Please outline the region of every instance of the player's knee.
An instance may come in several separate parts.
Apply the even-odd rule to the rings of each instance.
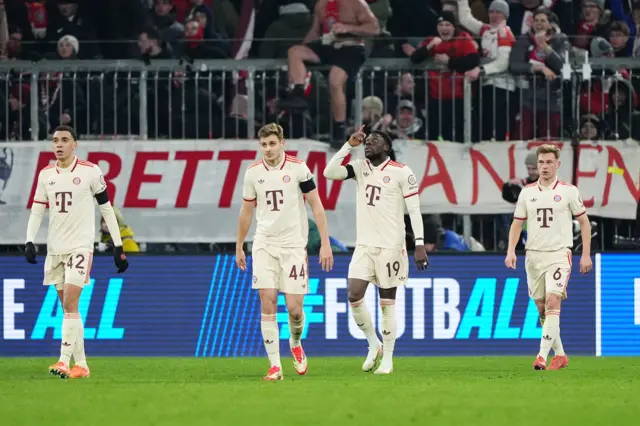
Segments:
[[[331,69],[329,77],[329,87],[331,92],[343,92],[344,88],[347,78],[347,74],[341,69],[334,66]]]
[[[72,297],[66,296],[66,294],[63,300],[63,309],[65,313],[73,313],[78,312],[78,300]]]
[[[289,318],[294,321],[298,321],[302,318],[303,312],[302,306],[296,306],[294,307],[288,308],[289,314]]]
[[[293,60],[302,60],[302,49],[305,47],[301,45],[294,45],[288,49],[288,59]]]
[[[546,296],[545,306],[545,310],[559,310],[561,305],[562,297],[561,295],[552,293],[548,293]]]
[[[359,291],[350,289],[348,292],[348,300],[350,303],[354,303],[363,299],[365,294],[364,293],[364,292]]]

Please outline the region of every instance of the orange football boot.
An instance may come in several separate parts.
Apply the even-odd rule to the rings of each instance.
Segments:
[[[58,376],[63,379],[65,379],[69,377],[70,371],[69,366],[63,362],[61,361],[60,361],[55,364],[49,367],[49,373],[55,376]]]
[[[552,360],[551,364],[548,369],[549,370],[559,370],[568,366],[568,359],[567,355],[560,356],[556,355]]]
[[[77,364],[72,367],[69,377],[69,378],[73,379],[82,378],[86,378],[90,377],[90,371],[88,367],[83,367]]]
[[[283,376],[281,368],[277,366],[272,366],[269,370],[267,374],[263,379],[268,381],[272,381],[283,380]]]
[[[308,365],[306,355],[301,345],[291,349],[291,352],[293,357],[293,361],[294,367],[296,371],[299,375],[303,375],[307,373]]]
[[[540,356],[537,356],[536,360],[534,361],[533,366],[534,370],[546,370],[546,360]]]

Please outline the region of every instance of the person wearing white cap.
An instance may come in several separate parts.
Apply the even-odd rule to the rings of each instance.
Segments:
[[[507,73],[510,53],[515,41],[514,35],[507,25],[507,21],[510,12],[509,5],[505,0],[493,0],[489,7],[490,24],[486,24],[473,17],[467,0],[457,0],[459,19],[461,24],[475,35],[480,36],[482,52],[481,65],[465,73],[466,77],[472,81],[480,78],[483,89],[480,95],[481,108],[475,108],[474,125],[478,139],[485,140],[506,140],[508,136],[508,124],[515,113],[515,85],[513,77]]]

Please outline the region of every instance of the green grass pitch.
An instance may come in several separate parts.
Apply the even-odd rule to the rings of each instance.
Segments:
[[[268,368],[266,358],[217,359],[207,358],[89,358],[92,378],[77,380],[62,380],[48,374],[47,367],[57,360],[46,358],[0,358],[0,424],[9,426],[66,425],[100,426],[203,425],[249,425],[254,426],[283,425],[368,425],[462,425],[466,426],[579,425],[640,425],[640,358],[616,358],[570,357],[570,367],[561,371],[532,371],[533,357],[464,357],[396,358],[392,376],[378,376],[360,372],[361,358],[309,358],[309,371],[305,377],[296,375],[289,357],[283,357],[284,381],[272,383],[260,380]]]

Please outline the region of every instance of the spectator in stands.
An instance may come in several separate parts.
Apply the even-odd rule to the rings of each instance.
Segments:
[[[58,40],[57,47],[57,51],[59,59],[75,59],[78,55],[80,46],[77,38],[71,35],[65,35]]]
[[[119,208],[113,207],[114,212],[116,217],[121,236],[123,250],[127,253],[136,252],[140,252],[140,248],[137,242],[136,242],[134,233],[131,227],[126,222]],[[100,225],[100,240],[97,246],[99,252],[104,252],[108,250],[113,250],[113,240],[105,221],[102,217]]]
[[[6,128],[3,124],[2,134],[7,135],[7,139],[12,140],[31,140],[30,127],[31,127],[30,100],[30,85],[22,83],[21,84],[14,84],[11,88],[9,98],[8,120],[6,123]],[[0,119],[4,122],[5,118],[3,115]]]
[[[199,21],[195,19],[192,19],[186,22],[185,28],[183,52],[183,55],[191,59],[224,59],[229,57],[227,51],[220,47],[216,41],[212,41],[204,40],[204,29]]]
[[[482,52],[481,65],[469,71],[465,74],[472,82],[480,77],[482,86],[480,97],[480,103],[474,110],[474,129],[480,133],[476,140],[507,140],[510,122],[516,111],[517,105],[515,94],[515,83],[513,77],[507,74],[511,50],[515,43],[515,37],[506,23],[509,16],[509,4],[504,0],[493,0],[489,7],[489,14],[490,24],[484,24],[472,16],[467,0],[458,0],[460,23],[474,34],[481,37],[481,46]]]
[[[640,56],[640,43],[636,42],[638,33],[637,29],[637,25],[640,24],[640,1],[634,0],[632,4],[630,13],[625,13],[624,0],[610,0],[609,4],[613,18],[620,21],[624,21],[627,24],[627,28],[629,32],[629,36],[627,48],[629,56]],[[635,54],[636,50],[636,46],[638,50],[637,54]]]
[[[480,58],[477,46],[469,34],[458,29],[455,17],[452,12],[443,12],[438,20],[437,30],[438,36],[425,39],[417,49],[409,48],[404,53],[410,53],[412,62],[419,63],[430,57],[435,63],[443,67],[444,71],[429,69],[429,106],[426,113],[428,120],[428,139],[433,140],[440,138],[446,140],[464,142],[464,123],[463,119],[464,95],[464,73],[480,65]]]
[[[533,26],[533,15],[536,9],[543,7],[551,7],[555,2],[555,0],[523,0],[519,1],[510,1],[510,12],[507,24],[517,38],[520,36],[529,34]]]
[[[345,92],[345,83],[356,75],[365,60],[363,37],[378,35],[380,28],[378,22],[368,6],[363,1],[349,2],[341,0],[320,0],[316,5],[312,27],[302,43],[291,48],[288,53],[289,76],[293,89],[290,96],[281,103],[282,108],[290,110],[304,110],[308,108],[304,93],[304,83],[306,72],[305,63],[319,63],[331,66],[328,79],[331,97],[331,109],[334,121],[331,142],[336,147],[342,146],[346,138],[347,102]]]
[[[562,89],[561,72],[565,56],[569,46],[567,36],[551,23],[552,14],[547,8],[539,8],[533,15],[534,23],[530,35],[518,39],[510,55],[510,71],[517,76],[522,76],[526,88],[521,91],[521,108],[514,127],[515,138],[525,140],[544,137],[556,137],[560,136],[562,101]]]
[[[535,152],[530,152],[525,158],[524,162],[527,172],[527,178],[516,178],[504,183],[502,189],[502,198],[506,201],[512,204],[516,204],[523,187],[537,181],[539,177],[539,174],[537,166],[537,156]]]
[[[580,119],[580,136],[581,140],[589,140],[591,141],[602,140],[602,124],[600,118],[594,114],[585,114]]]
[[[269,25],[259,46],[259,57],[264,59],[281,58],[286,58],[288,50],[300,41],[308,34],[313,22],[313,16],[307,5],[303,1],[289,0],[283,0],[278,8],[278,18]]]
[[[143,30],[138,37],[138,43],[139,51],[143,59],[147,60],[152,59],[168,59],[172,58],[172,54],[165,44],[164,44],[160,34],[155,28],[150,27],[150,28]]]
[[[191,0],[193,6],[187,15],[186,21],[197,20],[203,30],[203,35],[209,44],[214,46],[222,51],[226,52],[226,56],[230,56],[232,47],[228,36],[223,29],[218,28],[217,24],[210,9],[205,5],[203,0]]]
[[[414,101],[415,96],[415,80],[412,73],[407,72],[401,74],[397,80],[397,83],[393,86],[394,90],[386,99],[386,110],[393,114],[397,112],[398,104],[403,100],[407,100]]]
[[[589,49],[591,39],[594,37],[608,37],[608,22],[609,18],[604,9],[605,0],[583,0],[582,5],[582,18],[577,24],[577,26],[573,32],[576,35],[571,39],[574,53],[578,54],[582,54]]]
[[[150,11],[150,16],[151,24],[159,30],[163,39],[167,41],[176,50],[178,40],[182,39],[185,28],[184,25],[176,20],[176,12],[171,0],[155,0],[153,8]]]
[[[247,120],[248,116],[248,96],[246,95],[237,94],[232,101],[229,113],[226,119],[224,137],[232,139],[246,139],[248,136],[248,124]]]
[[[373,96],[368,96],[362,100],[362,123],[365,127],[364,132],[368,134],[375,130],[380,130],[385,127],[393,121],[393,117],[391,115],[387,115],[387,121],[383,118],[384,112],[384,106],[383,102],[379,97]],[[353,125],[348,129],[348,133],[352,134],[358,130],[354,122]],[[353,107],[358,107],[354,102]]]
[[[608,36],[608,40],[612,47],[615,55],[615,57],[630,57],[630,51],[628,47],[630,38],[630,33],[629,28],[626,22],[622,21],[615,21],[610,25]]]
[[[615,72],[607,69],[593,72],[590,80],[581,82],[579,94],[580,114],[593,114],[599,117],[603,116],[608,108],[608,102],[609,90],[614,73]],[[611,44],[601,37],[596,37],[591,41],[590,54],[593,59],[612,57],[614,52]]]
[[[633,87],[628,80],[621,78],[616,78],[609,92],[609,108],[604,120],[607,127],[607,139],[623,140],[632,137],[632,130],[638,131],[640,127],[638,123],[637,115],[633,114],[633,109],[635,94]]]
[[[424,121],[419,117],[413,102],[407,99],[399,101],[396,112],[395,117],[387,126],[382,125],[382,130],[386,131],[390,135],[392,139],[410,140],[411,139],[421,139],[425,133],[424,125]]]
[[[37,60],[42,58],[42,55],[35,50],[33,44],[23,44],[23,35],[20,27],[11,24],[9,25],[8,40],[6,46],[5,55],[4,59],[31,60]]]
[[[99,57],[99,47],[97,43],[97,37],[94,24],[89,15],[79,8],[79,0],[57,0],[57,8],[53,12],[48,14],[48,23],[46,33],[46,41],[54,46],[60,37],[66,35],[72,35],[83,44],[82,54],[78,56],[84,60]]]

